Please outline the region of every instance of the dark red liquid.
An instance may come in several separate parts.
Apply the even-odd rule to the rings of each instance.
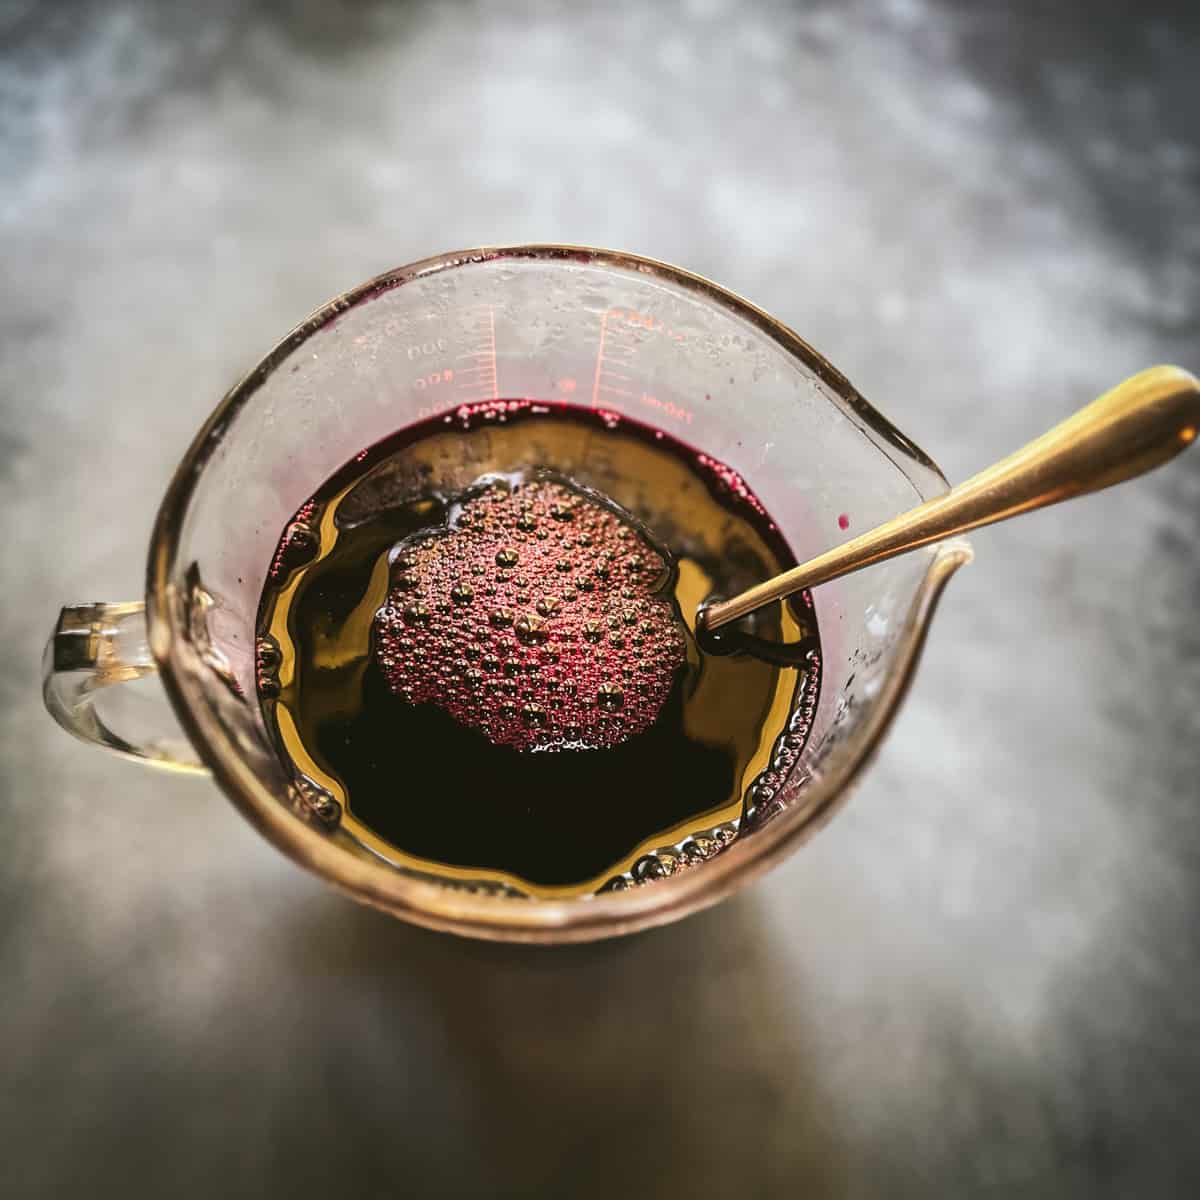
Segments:
[[[263,709],[284,753],[306,777],[341,803],[345,830],[410,870],[477,879],[518,891],[584,892],[683,870],[718,852],[739,830],[748,803],[770,798],[800,752],[794,701],[814,697],[821,657],[812,608],[758,615],[754,634],[793,642],[780,664],[742,653],[713,656],[697,645],[688,624],[696,604],[714,592],[726,594],[795,563],[779,532],[745,482],[726,467],[658,430],[593,410],[516,401],[477,406],[408,427],[356,457],[317,491],[285,531],[260,607]]]

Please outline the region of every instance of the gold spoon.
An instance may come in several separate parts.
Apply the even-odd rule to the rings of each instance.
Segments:
[[[704,606],[697,614],[697,633],[710,633],[772,602],[950,536],[1110,486],[1146,472],[1172,458],[1196,439],[1200,426],[1200,381],[1183,369],[1166,365],[1152,367],[1137,373],[1021,449],[950,490],[825,553],[727,599]]]

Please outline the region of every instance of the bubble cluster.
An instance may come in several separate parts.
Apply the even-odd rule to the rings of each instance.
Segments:
[[[639,858],[627,873],[614,876],[599,888],[600,892],[621,891],[682,873],[712,859],[735,841],[739,831],[737,822],[729,822],[704,832],[694,833],[680,843],[660,848]]]
[[[375,652],[391,691],[412,704],[435,703],[465,726],[479,729],[494,743],[523,751],[609,748],[645,730],[654,722],[686,657],[683,629],[668,598],[661,592],[669,576],[663,555],[612,509],[565,484],[546,478],[512,484],[493,481],[465,502],[447,530],[400,544],[393,555],[390,593],[375,618]]]
[[[821,678],[821,655],[815,648],[807,653],[805,675],[786,727],[776,740],[768,767],[756,777],[748,791],[746,807],[746,820],[750,825],[760,826],[784,808],[785,783],[796,785],[793,775],[808,740],[818,701]]]
[[[758,498],[740,474],[722,462],[698,451],[695,456],[695,462],[700,471],[707,474],[716,482],[719,492],[725,496],[747,506],[760,517],[765,519],[772,530],[776,527]]]
[[[304,819],[327,830],[333,829],[340,823],[342,816],[342,807],[329,791],[302,774],[298,773],[288,788],[294,810]]]
[[[279,647],[275,640],[268,636],[261,636],[256,643],[256,684],[259,695],[265,699],[275,699],[280,694],[280,684],[278,674],[282,659]]]
[[[310,499],[297,512],[285,528],[277,548],[269,573],[269,579],[275,580],[288,571],[309,561],[316,553],[319,547],[320,537],[317,525],[318,518],[316,501]]]

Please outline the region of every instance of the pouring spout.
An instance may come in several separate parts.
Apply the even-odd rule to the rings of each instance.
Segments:
[[[1132,376],[1032,442],[944,494],[934,498],[837,547],[726,600],[711,603],[697,614],[697,630],[707,635],[765,605],[896,556],[982,526],[1124,482],[1165,463],[1194,442],[1200,429],[1200,382],[1190,372],[1174,366],[1154,366]]]

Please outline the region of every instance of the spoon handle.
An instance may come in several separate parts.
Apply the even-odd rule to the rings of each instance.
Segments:
[[[1155,366],[1137,373],[1027,445],[944,494],[934,498],[837,547],[726,600],[708,605],[698,616],[699,627],[712,631],[776,600],[947,537],[1110,486],[1153,469],[1186,448],[1200,433],[1200,381],[1177,366]]]

